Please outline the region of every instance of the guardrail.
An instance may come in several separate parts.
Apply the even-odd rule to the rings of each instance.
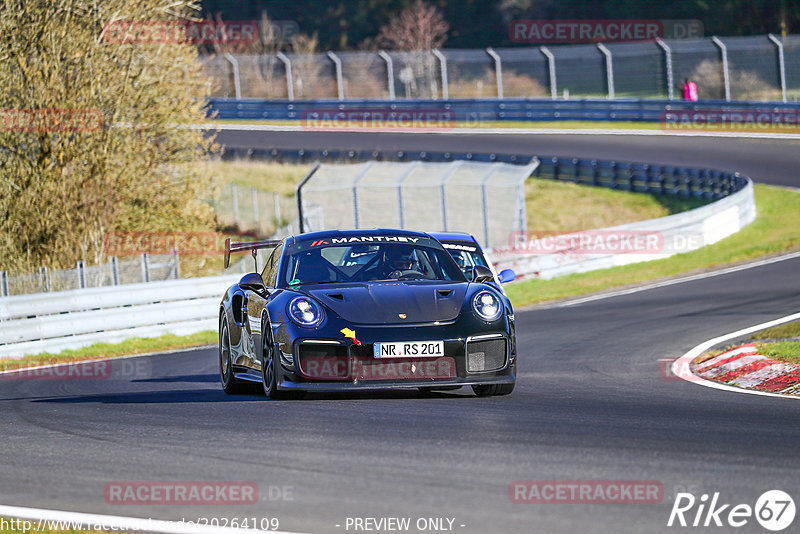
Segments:
[[[572,234],[566,239],[561,235],[561,242],[564,246],[557,244],[553,238],[537,238],[504,248],[491,250],[490,255],[498,269],[512,268],[519,277],[547,279],[559,276],[666,258],[675,254],[689,252],[714,243],[736,233],[756,219],[756,208],[752,181],[748,178],[738,177],[745,185],[733,194],[704,206],[669,216],[623,225]]]
[[[240,275],[221,276],[73,290],[41,294],[12,296],[0,299],[0,357],[12,357],[77,348],[98,342],[117,342],[132,337],[152,337],[169,333],[183,335],[217,328],[218,304],[225,289],[239,279]]]
[[[340,100],[327,99],[300,101],[280,100],[209,98],[209,113],[216,113],[216,119],[256,119],[309,121],[309,130],[321,129],[317,122],[321,113],[331,115],[335,112],[365,112],[371,110],[382,112],[382,116],[389,116],[393,112],[425,111],[443,113],[445,121],[453,121],[479,126],[481,122],[502,121],[559,121],[572,120],[660,122],[665,119],[665,114],[672,112],[699,112],[706,111],[739,113],[748,112],[800,112],[800,102],[773,102],[706,100],[692,102],[679,100],[617,99],[588,98],[559,100],[518,98],[426,100],[417,99],[401,100]],[[796,130],[798,126],[796,120],[793,124]]]

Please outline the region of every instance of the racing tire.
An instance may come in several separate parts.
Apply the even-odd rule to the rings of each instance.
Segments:
[[[276,360],[273,348],[271,329],[267,323],[263,328],[264,336],[264,344],[263,348],[264,360],[262,364],[262,386],[264,394],[271,400],[277,400],[282,399],[287,400],[300,399],[305,396],[306,391],[282,391],[277,388]]]
[[[477,396],[500,396],[507,395],[513,392],[516,383],[511,383],[509,384],[500,384],[478,385],[473,385],[472,388],[474,392]]]
[[[234,374],[231,358],[231,349],[229,329],[225,317],[220,317],[220,332],[218,349],[219,351],[220,377],[222,388],[225,393],[230,395],[241,393],[244,389],[244,384],[238,382]]]

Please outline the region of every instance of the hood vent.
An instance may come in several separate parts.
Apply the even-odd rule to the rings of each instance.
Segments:
[[[453,290],[451,289],[438,289],[437,292],[439,296],[445,297],[450,296],[453,292]]]
[[[341,293],[326,293],[325,295],[331,299],[335,299],[340,301],[344,301],[344,295]]]

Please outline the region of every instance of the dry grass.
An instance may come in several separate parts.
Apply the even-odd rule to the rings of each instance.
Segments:
[[[290,197],[294,195],[296,185],[311,168],[311,164],[297,164],[241,160],[233,160],[231,161],[217,161],[209,163],[218,186],[223,186],[231,182],[241,186],[252,187]]]

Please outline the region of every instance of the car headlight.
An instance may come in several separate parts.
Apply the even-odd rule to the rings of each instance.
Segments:
[[[491,291],[483,290],[476,293],[472,299],[472,307],[476,314],[482,319],[488,321],[493,321],[497,319],[501,316],[503,309],[502,301]]]
[[[320,305],[310,298],[302,296],[299,296],[292,299],[288,305],[288,314],[291,320],[299,326],[312,328],[318,326],[322,321],[324,317],[324,313]]]

